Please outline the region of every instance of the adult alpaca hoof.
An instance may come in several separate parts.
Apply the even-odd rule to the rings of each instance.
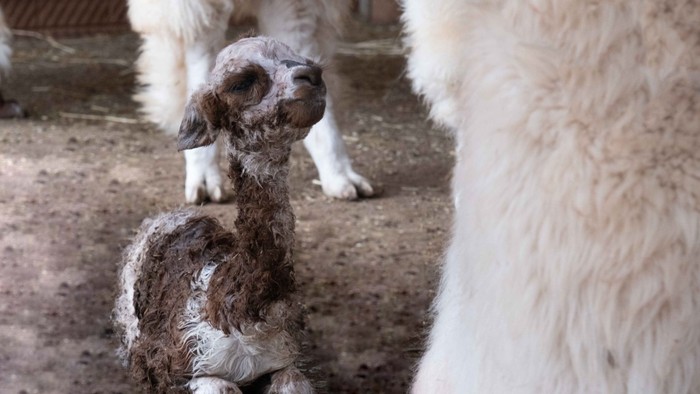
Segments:
[[[185,151],[186,163],[185,198],[187,203],[192,204],[200,204],[209,201],[216,203],[223,201],[225,196],[223,185],[223,181],[218,164],[218,153],[216,144],[211,145],[188,150]]]
[[[221,184],[210,185],[205,182],[194,185],[186,184],[185,193],[186,202],[189,204],[199,205],[208,201],[210,202],[219,203],[225,200],[224,195],[223,187]]]
[[[374,195],[375,191],[368,180],[351,169],[346,169],[326,178],[322,178],[321,183],[324,194],[330,197],[345,200],[355,200],[361,197],[370,197]]]

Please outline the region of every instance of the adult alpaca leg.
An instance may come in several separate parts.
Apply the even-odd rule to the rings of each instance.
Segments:
[[[233,7],[230,0],[193,1],[189,0],[170,1],[160,0],[129,0],[129,18],[133,29],[140,34],[143,41],[140,55],[137,62],[138,80],[142,86],[134,98],[142,104],[142,111],[147,119],[156,124],[168,134],[177,135],[188,95],[205,81],[213,60],[214,54],[223,46],[224,36]],[[186,171],[185,197],[188,203],[201,203],[207,196],[214,201],[219,201],[223,196],[222,180],[218,166],[216,145],[185,151]]]
[[[293,0],[266,0],[261,2],[258,14],[259,27],[262,33],[280,40],[302,55],[317,60],[330,60],[334,50],[335,40],[344,14],[347,10],[347,1]],[[304,140],[304,144],[311,156],[317,168],[324,193],[332,197],[343,199],[355,199],[359,196],[372,196],[374,192],[368,180],[354,171],[334,116],[332,99],[328,96],[324,118],[312,128],[310,133]]]
[[[10,43],[12,36],[9,28],[5,21],[2,9],[0,9],[0,79],[9,72],[11,65],[10,59],[12,52],[10,45]],[[4,100],[2,94],[0,94],[0,118],[13,118],[26,116],[25,112],[17,102],[13,100]]]
[[[218,153],[217,144],[206,146],[184,151],[186,166],[185,194],[187,203],[200,203],[208,196],[211,201],[218,202],[223,198],[223,182],[218,163]],[[208,74],[213,64],[215,54],[223,44],[226,27],[219,25],[199,37],[186,47],[185,54],[187,69],[187,98],[205,82]]]

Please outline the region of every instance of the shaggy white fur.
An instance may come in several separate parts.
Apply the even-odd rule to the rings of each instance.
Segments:
[[[0,84],[4,83],[4,78],[8,75],[11,69],[11,60],[12,50],[11,45],[12,35],[11,31],[4,18],[4,15],[0,7]],[[26,113],[20,105],[14,100],[6,100],[0,92],[0,119],[17,118],[25,117]]]
[[[12,54],[12,50],[10,44],[12,37],[11,32],[4,18],[4,15],[1,8],[0,10],[0,82],[2,81],[2,77],[10,70],[11,66],[10,58]]]
[[[129,0],[129,16],[132,26],[143,38],[142,52],[137,64],[139,82],[145,87],[134,97],[142,104],[145,117],[173,135],[178,129],[188,95],[204,83],[215,54],[222,46],[229,19],[235,9],[235,17],[256,16],[261,34],[276,38],[292,47],[299,54],[317,61],[330,59],[334,51],[335,39],[349,5],[347,0],[333,1],[313,0]],[[312,130],[304,142],[316,165],[324,192],[331,197],[350,199],[374,194],[369,181],[354,171],[336,123],[328,100],[326,115]],[[224,196],[216,145],[185,151],[186,165],[185,198],[189,203],[198,203],[207,197],[217,202]]]
[[[271,331],[266,324],[250,325],[242,325],[241,330],[235,330],[229,335],[212,327],[202,316],[207,300],[206,295],[211,277],[217,267],[216,263],[209,263],[203,268],[197,279],[191,285],[192,295],[188,302],[185,320],[180,328],[183,330],[183,342],[196,344],[192,350],[194,376],[218,376],[226,380],[243,385],[252,381],[261,375],[282,369],[292,364],[298,356],[299,348],[291,336],[285,331],[277,330]],[[274,316],[276,309],[282,314],[286,306],[283,302],[270,307]]]
[[[619,0],[587,2],[571,0],[405,0],[404,20],[410,52],[408,70],[415,89],[429,101],[432,117],[456,133],[457,147],[453,186],[456,209],[453,238],[446,255],[429,343],[414,383],[413,393],[700,393],[700,22],[700,1]]]

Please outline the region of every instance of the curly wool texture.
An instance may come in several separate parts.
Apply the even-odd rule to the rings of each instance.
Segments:
[[[637,392],[652,393],[692,393],[700,390],[700,150],[700,1],[617,0],[602,2],[557,1],[551,0],[509,1],[406,0],[404,16],[409,50],[408,72],[415,90],[429,102],[431,117],[455,133],[457,146],[453,193],[456,209],[452,240],[444,262],[439,294],[434,303],[435,322],[412,390],[416,393],[465,393],[488,392],[533,393]]]

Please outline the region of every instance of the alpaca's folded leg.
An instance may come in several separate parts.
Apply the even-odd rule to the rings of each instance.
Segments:
[[[272,376],[270,388],[265,392],[268,394],[312,394],[314,391],[308,379],[296,368],[292,366],[276,372]]]
[[[194,378],[189,381],[187,386],[191,390],[193,394],[241,394],[242,392],[234,383],[215,377],[197,377],[199,378]]]

